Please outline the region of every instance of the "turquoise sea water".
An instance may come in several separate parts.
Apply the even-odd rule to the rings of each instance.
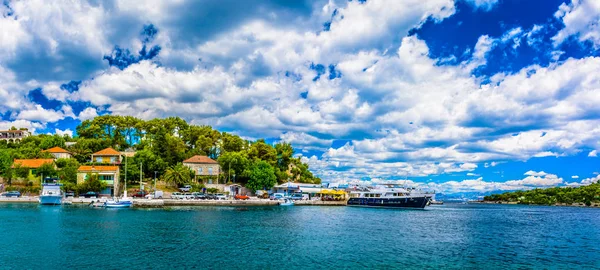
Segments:
[[[62,207],[44,207],[33,204],[0,204],[0,269],[162,269],[205,268],[228,269],[355,269],[360,268],[403,269],[581,269],[600,268],[600,209],[494,205],[468,205],[450,204],[419,210],[373,209],[344,207],[189,207],[162,209],[94,209],[80,206]]]

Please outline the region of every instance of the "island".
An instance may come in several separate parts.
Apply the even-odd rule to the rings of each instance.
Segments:
[[[600,183],[596,182],[586,186],[572,187],[557,187],[542,189],[535,189],[523,191],[516,191],[489,195],[484,197],[483,202],[488,203],[505,203],[520,204],[543,205],[576,206],[591,206],[600,207]]]

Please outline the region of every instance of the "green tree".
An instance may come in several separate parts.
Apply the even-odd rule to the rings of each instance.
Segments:
[[[188,167],[184,166],[180,163],[175,166],[169,167],[166,171],[163,177],[164,181],[167,183],[178,186],[185,184],[187,184],[191,182],[191,176],[193,172],[191,172],[191,171]]]
[[[59,147],[64,148],[65,146],[65,141],[64,137],[57,134],[50,136],[45,136],[41,142],[39,146],[42,149],[48,149],[54,147]]]
[[[78,185],[77,186],[77,190],[79,194],[84,193],[90,191],[99,192],[107,188],[106,182],[99,180],[99,175],[95,173],[90,173],[86,175],[86,180],[82,183]]]
[[[53,163],[48,163],[41,165],[36,171],[36,176],[49,177],[55,177],[57,176],[57,172]]]
[[[4,170],[2,174],[2,176],[5,180],[10,187],[12,184],[12,180],[13,180],[15,176],[15,172],[13,168],[9,166],[9,167]]]
[[[247,170],[250,162],[244,152],[225,152],[217,160],[221,168],[224,173],[225,177],[234,176],[234,174],[236,178],[236,182],[245,182],[247,175]],[[232,182],[232,179],[228,179],[227,182]]]
[[[277,182],[274,169],[270,164],[265,161],[260,160],[253,163],[249,171],[249,179],[246,187],[253,191],[272,188]]]
[[[58,159],[57,161],[56,159],[56,164],[59,169],[57,173],[59,178],[63,184],[68,182],[69,183],[76,183],[77,181],[77,171],[80,165],[78,161],[74,159]]]
[[[265,140],[261,139],[250,146],[248,153],[249,158],[255,160],[262,160],[267,162],[274,167],[277,163],[277,153],[275,149],[270,145],[265,142]]]

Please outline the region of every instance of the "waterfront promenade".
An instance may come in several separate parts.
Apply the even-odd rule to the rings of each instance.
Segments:
[[[237,200],[191,200],[169,199],[133,199],[134,207],[147,208],[156,208],[174,206],[275,206],[279,205],[279,201],[275,200],[261,199]],[[296,206],[345,206],[347,201],[332,201],[310,200],[299,200],[294,202]],[[0,203],[38,203],[38,196],[22,196],[24,197],[14,198],[0,197]],[[80,198],[78,197],[66,199],[65,202],[76,204],[88,204],[99,201],[103,202],[107,200],[106,198]]]

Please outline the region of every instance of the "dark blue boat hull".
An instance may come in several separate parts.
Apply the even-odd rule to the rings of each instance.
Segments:
[[[427,204],[430,198],[424,197],[415,197],[413,198],[350,198],[347,204],[349,206],[379,207],[392,208],[410,208],[423,209]]]

